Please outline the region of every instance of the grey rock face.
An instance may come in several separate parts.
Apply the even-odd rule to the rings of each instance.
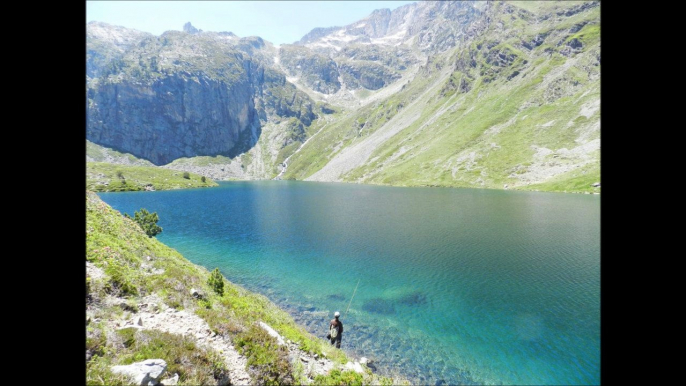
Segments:
[[[334,27],[322,28],[319,27],[314,29],[304,36],[297,42],[293,44],[303,45],[314,41],[329,34],[343,28],[335,26]]]
[[[394,71],[382,65],[371,62],[355,61],[340,64],[341,73],[348,87],[353,88],[363,87],[372,90],[377,90],[394,81],[401,77]]]
[[[261,126],[268,120],[295,117],[308,126],[315,117],[314,103],[308,96],[287,82],[284,75],[264,65],[263,61],[251,59],[250,52],[261,52],[268,48],[260,37],[235,38],[230,34],[196,33],[195,28],[187,24],[184,32],[168,31],[158,37],[146,37],[137,45],[128,45],[124,53],[109,62],[105,69],[96,73],[100,76],[89,81],[87,91],[87,139],[94,143],[148,160],[157,165],[162,165],[182,157],[223,155],[233,157],[246,151],[255,145],[261,133]],[[107,33],[93,34],[95,43],[100,36]],[[94,51],[98,50],[98,45],[94,43]]]
[[[183,27],[183,31],[190,34],[194,34],[199,32],[201,31],[194,27],[193,27],[190,22],[186,22]]]
[[[132,81],[117,83],[105,83],[88,90],[88,97],[93,102],[88,111],[87,138],[93,142],[130,153],[138,157],[147,159],[157,165],[168,163],[177,158],[198,155],[232,155],[232,151],[242,138],[241,134],[256,129],[257,119],[251,86],[247,77],[231,85],[203,76],[191,76],[187,74],[175,74],[159,79],[148,85]]]
[[[136,385],[159,385],[159,380],[166,370],[167,364],[163,359],[150,359],[144,361],[135,363],[130,365],[120,366],[114,366],[111,368],[112,372],[128,375],[133,379]]]
[[[293,45],[284,45],[279,51],[280,61],[290,75],[302,77],[305,83],[314,90],[326,94],[331,94],[337,92],[341,86],[338,80],[339,73],[335,62],[326,56],[316,53],[306,48]]]

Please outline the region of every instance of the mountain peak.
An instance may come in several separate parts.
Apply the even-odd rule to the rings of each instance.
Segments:
[[[190,34],[195,34],[203,31],[196,28],[189,22],[186,22],[183,27],[183,31]]]

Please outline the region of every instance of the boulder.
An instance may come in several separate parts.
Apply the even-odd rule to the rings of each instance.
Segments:
[[[196,298],[201,299],[204,297],[203,293],[198,290],[194,288],[191,288],[190,292],[192,296]]]
[[[344,367],[344,370],[352,370],[358,373],[363,374],[365,373],[364,369],[360,363],[358,362],[347,362]]]
[[[149,359],[144,361],[135,363],[130,365],[114,366],[110,368],[112,372],[130,376],[134,381],[136,385],[158,385],[160,382],[160,378],[166,370],[167,364],[163,359]]]
[[[179,374],[177,373],[175,373],[173,377],[169,378],[167,378],[161,381],[161,384],[165,386],[170,386],[177,385],[179,378]]]
[[[594,183],[590,186],[595,187],[599,187],[601,186],[600,182],[595,182],[597,183]]]

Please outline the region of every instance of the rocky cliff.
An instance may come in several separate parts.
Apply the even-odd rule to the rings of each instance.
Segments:
[[[87,93],[87,139],[95,143],[146,159],[158,165],[165,164],[181,157],[212,155],[237,156],[253,147],[259,137],[261,128],[267,121],[293,117],[309,125],[314,118],[314,102],[305,94],[286,82],[284,75],[268,67],[250,55],[250,51],[263,49],[264,45],[261,39],[242,39],[226,34],[204,33],[188,24],[184,28],[187,32],[169,31],[158,37],[144,36],[138,44],[131,44],[123,48],[124,52],[113,58],[105,65],[98,65],[90,71],[98,77],[89,79]],[[89,51],[98,52],[101,45],[89,42]],[[101,30],[107,27],[99,23],[93,25]],[[93,34],[92,42],[97,41],[97,36]]]

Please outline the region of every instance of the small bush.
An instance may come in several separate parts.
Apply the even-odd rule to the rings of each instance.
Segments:
[[[256,325],[251,325],[249,329],[237,335],[235,339],[236,348],[244,355],[248,358],[248,364],[252,373],[256,384],[269,386],[274,385],[290,385],[294,383],[294,379],[293,370],[288,359],[288,349],[284,346],[279,345],[274,337],[270,336],[266,331]]]
[[[183,178],[188,179],[190,179],[190,174],[188,172],[184,172],[183,174]]]
[[[201,177],[201,182],[205,183],[206,181],[206,177],[204,176]]]
[[[315,378],[313,383],[319,385],[327,385],[334,386],[342,385],[351,386],[361,386],[363,381],[363,376],[360,374],[352,370],[347,370],[342,372],[337,369],[333,369],[326,375],[317,375]]]
[[[122,171],[117,171],[116,174],[118,178],[123,179],[124,179],[124,176]]]
[[[162,228],[157,225],[158,220],[159,222],[159,217],[156,212],[150,213],[145,208],[141,208],[140,212],[138,211],[134,212],[134,216],[133,218],[125,212],[124,216],[135,221],[144,230],[148,237],[152,237],[162,232]]]
[[[122,329],[114,331],[121,337],[124,347],[128,348],[132,346],[135,342],[136,341],[135,337],[136,329],[137,328],[131,327]]]
[[[96,356],[100,356],[102,357],[105,353],[106,339],[102,331],[98,329],[89,330],[87,334],[86,345],[87,356],[91,359]]]
[[[212,288],[214,292],[220,296],[223,296],[224,290],[224,286],[223,277],[221,273],[217,267],[211,273],[207,281],[208,285]]]
[[[124,296],[137,295],[138,291],[136,287],[127,276],[120,270],[116,268],[122,266],[118,264],[111,264],[106,271],[110,276],[110,280],[106,288],[106,292],[111,294]]]

